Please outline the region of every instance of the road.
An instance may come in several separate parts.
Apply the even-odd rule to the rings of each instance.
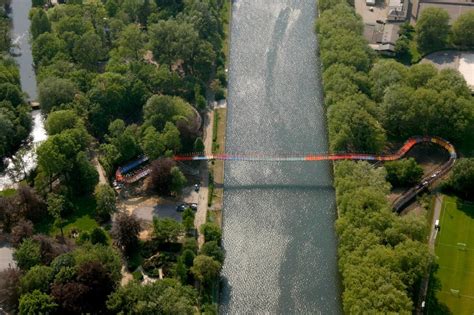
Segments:
[[[435,244],[436,238],[438,231],[435,227],[436,220],[439,220],[441,213],[443,199],[443,195],[439,196],[435,194],[435,203],[433,211],[433,217],[429,227],[430,233],[428,244],[430,252],[433,256],[435,253]],[[428,273],[425,277],[422,282],[416,310],[416,314],[420,314],[420,315],[424,313],[424,309],[422,307],[422,302],[426,301],[426,297],[428,289],[430,276],[431,272]]]
[[[200,226],[206,222],[208,206],[208,194],[209,176],[208,161],[201,161],[200,172],[200,181],[201,187],[199,191],[198,204],[198,209],[195,216],[195,228],[199,231]],[[214,111],[210,109],[204,116],[203,136],[203,140],[205,147],[205,155],[209,155],[212,154],[212,130],[214,115]],[[199,232],[198,243],[200,248],[204,242],[204,236]]]

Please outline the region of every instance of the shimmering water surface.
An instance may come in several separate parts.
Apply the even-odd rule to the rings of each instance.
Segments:
[[[10,6],[10,17],[12,21],[11,37],[12,41],[12,51],[14,54],[14,58],[19,67],[21,85],[22,89],[27,95],[27,100],[37,100],[37,88],[36,75],[34,69],[30,42],[29,37],[30,20],[28,18],[29,12],[32,4],[30,0],[12,0]],[[29,139],[21,149],[25,171],[30,173],[36,166],[36,158],[35,147],[41,142],[47,139],[47,135],[44,126],[44,118],[39,110],[32,111],[32,129],[30,133]],[[14,171],[13,165],[8,158],[6,161],[7,169],[0,173],[0,190],[15,186],[17,181],[23,178],[23,172],[18,173]]]
[[[223,243],[227,255],[223,270],[224,285],[221,302],[221,313],[335,314],[340,313],[340,291],[336,255],[336,238],[334,229],[335,201],[329,162],[297,162],[275,163],[249,162],[227,162],[225,172],[225,192],[223,230]],[[235,0],[233,4],[228,109],[227,150],[235,152],[327,152],[325,117],[322,105],[319,69],[316,65],[316,39],[313,32],[316,13],[315,0]]]

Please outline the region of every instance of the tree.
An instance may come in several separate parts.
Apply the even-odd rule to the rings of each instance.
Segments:
[[[347,66],[354,67],[359,71],[363,71],[365,72],[369,70],[371,63],[370,54],[368,50],[369,48],[365,39],[360,36],[355,36],[351,33],[340,32],[322,41],[320,45],[321,53],[321,61],[325,69],[334,64],[339,63]]]
[[[115,191],[107,184],[98,184],[95,189],[95,194],[94,192],[96,203],[96,213],[99,218],[104,221],[108,219],[111,215],[117,211],[115,197]]]
[[[185,177],[178,167],[174,166],[171,170],[171,183],[170,190],[176,195],[180,195],[187,181]]]
[[[204,143],[201,137],[197,137],[194,143],[194,151],[198,153],[202,153],[203,155],[205,148]]]
[[[423,169],[416,162],[412,157],[407,159],[402,159],[397,161],[393,161],[385,163],[385,167],[387,171],[387,179],[393,186],[397,186],[408,187],[414,185],[420,181],[423,175]]]
[[[22,270],[28,270],[34,266],[39,264],[41,262],[41,258],[40,245],[36,242],[31,239],[25,239],[20,245],[13,253],[13,258],[15,261],[17,266]]]
[[[25,315],[32,314],[45,314],[54,313],[56,310],[58,305],[54,302],[53,298],[46,294],[38,290],[36,290],[31,293],[29,293],[22,295],[19,301],[19,314]]]
[[[16,247],[16,246],[20,245],[24,238],[25,239],[31,237],[33,234],[33,224],[31,221],[22,219],[12,228],[11,235],[11,239],[12,245]]]
[[[5,311],[14,312],[18,306],[18,302],[20,295],[19,284],[20,286],[21,271],[15,268],[9,267],[0,272],[0,305]]]
[[[172,159],[168,158],[163,158],[152,162],[151,169],[150,179],[148,184],[148,188],[157,192],[160,194],[169,194],[170,192],[171,183],[172,179],[171,174],[171,169],[177,164]]]
[[[178,238],[183,232],[183,227],[180,223],[173,219],[167,218],[162,219],[154,218],[153,221],[153,236],[157,241],[161,243],[168,242],[176,242]]]
[[[160,131],[164,128],[166,123],[169,122],[175,123],[182,119],[191,122],[194,120],[194,112],[192,109],[191,105],[179,97],[173,97],[165,95],[152,95],[147,101],[143,109],[144,111],[144,119],[147,125],[153,126],[156,130]]]
[[[33,39],[35,39],[40,35],[47,32],[51,32],[51,26],[50,22],[46,13],[43,9],[35,9],[34,11],[32,10],[31,24],[30,28]]]
[[[73,50],[73,55],[76,60],[84,67],[91,70],[96,68],[98,61],[102,59],[104,54],[103,49],[102,41],[100,37],[92,31],[91,31],[84,34],[80,39],[75,42]]]
[[[163,139],[154,127],[148,127],[145,131],[142,139],[141,144],[143,151],[146,155],[148,157],[152,160],[159,158],[163,154],[165,150],[165,146],[162,141]]]
[[[54,225],[60,229],[62,238],[64,239],[63,224],[63,213],[65,209],[65,204],[66,200],[65,200],[64,196],[53,193],[49,193],[51,194],[48,194],[48,211],[50,215],[54,218]]]
[[[195,313],[197,301],[197,295],[194,289],[190,286],[184,286],[178,280],[165,278],[161,281],[157,281],[152,283],[143,285],[134,281],[130,282],[125,286],[121,287],[116,291],[110,295],[107,301],[107,309],[113,313],[136,314],[154,314],[158,313],[169,314],[176,314],[191,315]]]
[[[185,209],[182,215],[182,220],[184,228],[187,232],[194,228],[194,221],[195,217],[194,213],[192,209],[188,207],[188,208]]]
[[[61,52],[62,52],[66,45],[64,41],[60,39],[56,36],[48,32],[47,32],[38,36],[34,41],[32,45],[32,51],[33,59],[36,65],[46,65],[50,63],[53,58]]]
[[[108,244],[108,240],[107,236],[105,232],[102,228],[98,227],[95,227],[90,234],[90,241],[93,245],[98,244],[106,245]]]
[[[119,212],[115,217],[112,228],[111,233],[115,243],[127,255],[131,253],[138,243],[138,238],[141,228],[140,223],[134,214],[130,215],[124,212]]]
[[[438,71],[432,64],[428,63],[419,63],[409,67],[408,76],[408,84],[415,89],[425,86],[429,80],[437,75]]]
[[[220,227],[215,223],[213,222],[208,222],[203,224],[200,228],[200,232],[204,235],[204,238],[206,242],[215,241],[219,243],[222,235]]]
[[[204,243],[200,251],[200,255],[205,255],[211,257],[222,264],[224,261],[224,253],[222,249],[221,249],[216,241],[211,241]]]
[[[474,158],[463,158],[458,160],[454,166],[450,179],[450,184],[454,190],[458,192],[463,198],[470,199],[474,199]]]
[[[221,264],[219,262],[208,256],[203,255],[199,255],[194,259],[193,266],[191,267],[191,271],[196,278],[203,284],[212,284],[213,281],[217,279],[220,273],[221,268]]]
[[[82,122],[76,113],[72,110],[57,110],[49,114],[45,124],[45,127],[49,135],[53,135],[58,134],[67,129],[71,129],[76,128],[80,123],[82,126]]]
[[[385,91],[395,84],[401,83],[406,81],[408,73],[408,69],[403,65],[393,60],[389,59],[382,59],[374,64],[373,68],[369,71],[369,77],[372,83],[372,96],[374,99],[379,101],[383,98]]]
[[[447,90],[451,90],[458,96],[462,96],[466,98],[470,98],[470,90],[464,78],[458,70],[452,69],[442,69],[437,75],[433,77],[427,82],[426,87],[435,90],[439,92],[443,92]]]
[[[31,292],[38,290],[44,293],[48,293],[50,283],[53,277],[53,271],[51,267],[38,265],[33,267],[21,278],[20,285],[20,289],[23,294]]]
[[[75,85],[70,80],[66,79],[52,77],[45,80],[40,83],[38,88],[39,92],[39,101],[41,105],[41,109],[44,113],[48,113],[55,107],[72,102],[77,90]]]
[[[161,135],[160,136],[160,142],[164,145],[166,149],[176,152],[180,150],[181,146],[180,135],[180,133],[178,129],[175,125],[170,122],[166,122],[165,126]]]
[[[449,15],[447,11],[440,8],[431,7],[422,11],[415,27],[418,46],[423,52],[427,52],[436,50],[446,46],[450,29],[449,26]]]
[[[459,16],[452,26],[453,41],[458,45],[462,47],[469,48],[474,48],[474,11],[467,11]]]
[[[128,24],[120,33],[119,37],[117,41],[118,45],[118,54],[123,58],[137,61],[143,59],[145,38],[145,34],[142,32],[137,24]]]
[[[99,176],[97,170],[88,159],[85,152],[82,151],[77,154],[75,161],[74,166],[71,171],[70,178],[68,181],[68,186],[72,188],[74,193],[79,196],[84,195],[88,195],[94,191],[94,188],[97,184],[99,180]]]
[[[386,138],[385,131],[377,119],[363,108],[349,102],[341,102],[332,106],[328,111],[328,115],[331,150],[338,152],[344,151],[367,152],[376,153],[381,151],[385,144]]]

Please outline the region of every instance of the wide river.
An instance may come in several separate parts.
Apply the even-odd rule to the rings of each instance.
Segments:
[[[285,162],[281,163],[243,162],[226,162],[223,231],[223,242],[226,254],[223,270],[224,285],[220,312],[236,314],[264,313],[279,314],[340,314],[340,282],[337,269],[337,243],[334,229],[335,203],[330,164],[325,162]],[[328,147],[320,81],[320,71],[316,55],[317,43],[313,30],[316,16],[316,0],[234,0],[231,30],[231,41],[226,150],[236,152],[285,153],[326,152]]]

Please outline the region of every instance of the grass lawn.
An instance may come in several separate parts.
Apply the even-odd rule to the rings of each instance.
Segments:
[[[0,191],[0,197],[10,197],[15,195],[16,194],[16,190],[14,189],[7,189]]]
[[[460,200],[453,197],[445,196],[443,203],[440,219],[440,223],[441,229],[437,237],[435,251],[439,268],[436,275],[440,281],[442,286],[438,294],[439,301],[447,305],[453,314],[474,314],[474,204],[470,204],[464,203]]]
[[[65,235],[69,235],[73,229],[80,232],[89,232],[99,225],[95,219],[95,209],[96,205],[94,197],[86,197],[84,198],[79,198],[73,201],[73,205],[74,209],[72,213],[64,219],[64,225],[63,230]],[[55,235],[60,234],[60,229],[54,225],[54,221],[52,218],[48,218],[37,224],[36,228],[38,232],[50,235]]]

